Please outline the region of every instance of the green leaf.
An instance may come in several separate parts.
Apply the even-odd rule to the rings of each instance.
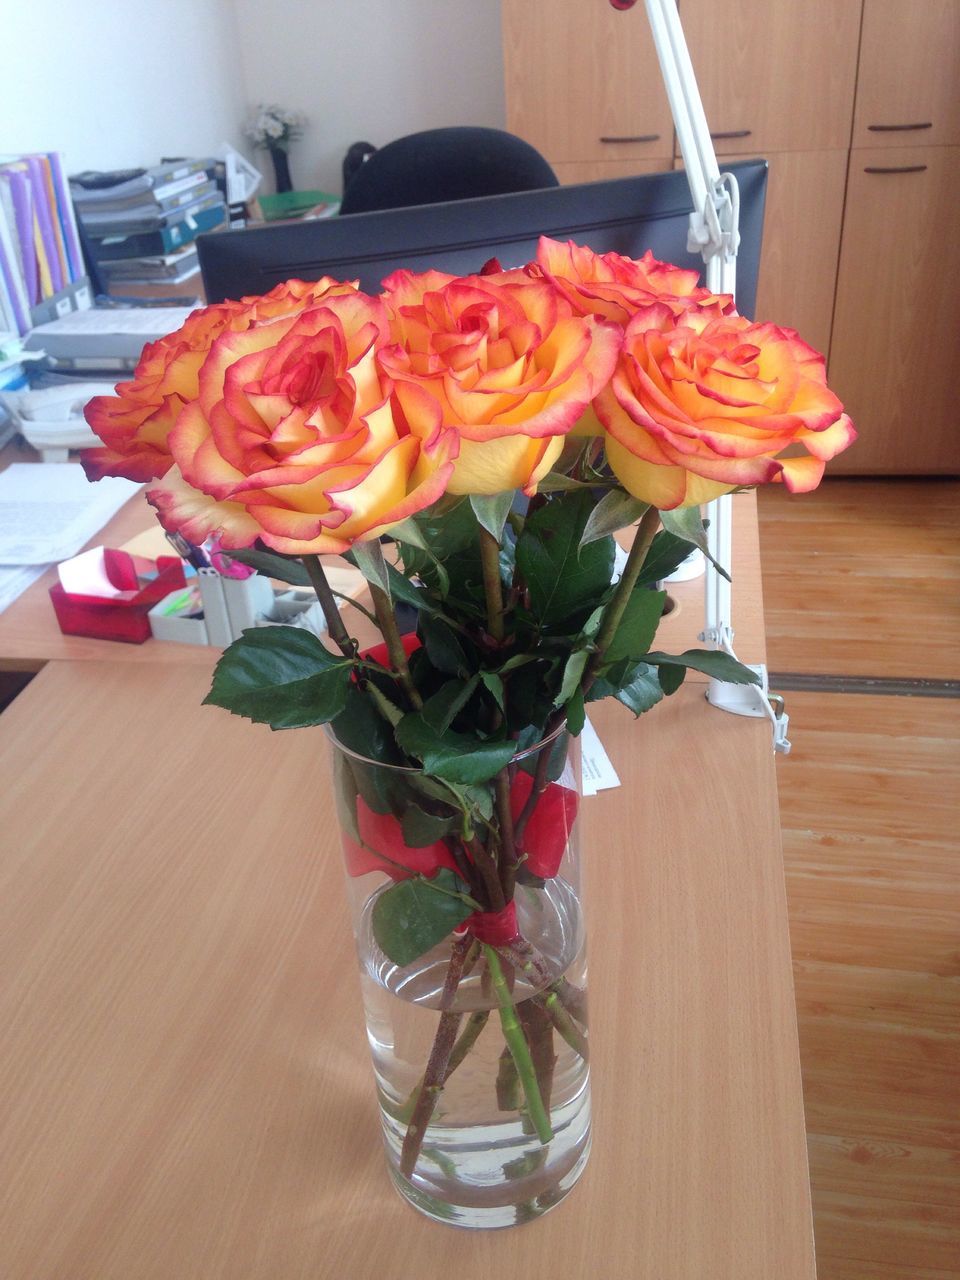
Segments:
[[[587,650],[578,650],[569,655],[565,666],[560,690],[553,704],[558,707],[566,704],[579,687],[580,681],[589,656]]]
[[[401,966],[408,965],[441,941],[470,914],[470,908],[459,898],[450,894],[465,892],[466,888],[448,868],[439,871],[434,879],[416,878],[401,881],[383,892],[377,899],[372,912],[372,928],[377,943],[390,960]]]
[[[354,542],[351,552],[354,562],[367,581],[377,586],[390,598],[390,581],[379,541]]]
[[[537,654],[517,654],[508,659],[499,669],[500,674],[502,675],[514,670],[532,661],[536,660]]]
[[[333,720],[331,727],[338,742],[351,752],[370,761],[349,757],[348,762],[360,795],[371,810],[382,815],[403,806],[398,796],[405,775],[390,769],[380,768],[380,764],[403,765],[404,758],[395,741],[391,727],[377,709],[368,691],[364,692],[351,682],[346,694],[344,710]],[[340,752],[335,750],[335,759],[342,758]]]
[[[707,557],[717,570],[727,581],[731,580],[728,571],[714,559],[708,548],[706,532],[698,506],[660,511],[661,522],[666,530],[699,548]]]
[[[643,662],[637,668],[629,681],[621,686],[616,692],[614,696],[637,716],[649,710],[659,702],[664,696],[655,668]]]
[[[661,581],[676,570],[692,553],[690,543],[674,534],[662,529],[654,538],[644,560],[636,586],[648,586]]]
[[[322,724],[334,719],[344,708],[351,677],[352,663],[339,656],[335,658],[312,633],[301,628],[279,626],[248,630],[225,650],[215,669],[211,690],[203,701],[276,729],[304,727]]]
[[[420,619],[419,628],[428,657],[435,668],[444,674],[465,677],[469,674],[469,664],[463,648],[455,632],[443,621],[435,617],[427,615]]]
[[[501,538],[506,519],[516,495],[512,489],[492,495],[471,495],[469,501],[479,524],[499,542]]]
[[[578,687],[566,705],[567,726],[571,736],[578,737],[582,731],[585,721],[585,708],[583,691]]]
[[[617,531],[636,522],[648,508],[649,504],[639,500],[623,490],[617,489],[606,493],[590,514],[580,540],[581,547]]]
[[[762,685],[761,676],[723,651],[689,650],[680,655],[670,655],[658,652],[651,652],[646,655],[646,662],[657,665],[676,665],[699,671],[712,677],[728,683]]]
[[[581,548],[580,540],[594,505],[590,492],[582,492],[549,502],[529,516],[517,544],[517,563],[529,589],[532,611],[540,626],[548,626],[593,609],[608,586],[612,575],[615,551],[612,538],[602,538]]]
[[[251,548],[246,548],[224,553],[230,559],[253,568],[265,576],[293,585],[308,588],[312,586],[310,578],[300,559],[286,556],[279,553]]]
[[[430,813],[410,803],[402,815],[401,824],[404,841],[411,848],[427,847],[437,842],[457,827],[456,815],[438,815]]]
[[[406,714],[396,730],[397,741],[407,753],[422,760],[425,770],[446,781],[470,785],[488,781],[510,762],[516,745],[511,741],[497,742],[483,742],[471,736],[447,731],[441,734],[417,712]]]
[[[485,671],[480,673],[480,679],[491,694],[496,702],[501,712],[505,712],[506,708],[505,703],[503,680],[499,674]]]
[[[663,664],[656,667],[659,682],[665,695],[669,696],[675,693],[683,684],[686,674],[686,667]]]
[[[616,631],[604,655],[605,662],[615,662],[623,658],[638,660],[646,654],[656,634],[666,597],[666,591],[654,591],[642,587],[633,589]]]
[[[441,734],[445,732],[461,709],[466,705],[480,681],[479,675],[475,675],[465,682],[457,680],[447,682],[431,697],[423,705],[421,713],[431,726]]]
[[[579,481],[569,476],[554,472],[549,472],[537,485],[538,492],[547,493],[573,491],[583,489],[590,489],[596,487],[583,481]]]
[[[338,742],[348,749],[365,758],[387,764],[403,764],[403,758],[396,745],[391,729],[377,709],[368,692],[364,692],[352,681],[347,690],[343,712],[333,720],[331,727]]]
[[[423,591],[418,589],[407,577],[392,565],[386,564],[389,593],[393,600],[406,603],[418,610],[430,612],[436,612],[436,607],[429,599]]]
[[[409,517],[390,527],[388,535],[396,540],[413,546],[423,551],[428,551],[428,547],[425,539],[413,517]]]
[[[565,767],[569,748],[568,733],[560,732],[549,748],[550,754],[546,777],[548,781],[554,782],[561,776]],[[542,728],[532,725],[519,735],[515,745],[518,752],[527,747],[533,747],[541,740]],[[539,759],[546,747],[542,747],[540,751],[532,751],[517,762],[519,767],[532,776],[535,775]]]

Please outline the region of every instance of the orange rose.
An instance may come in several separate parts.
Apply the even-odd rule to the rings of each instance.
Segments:
[[[562,292],[577,315],[593,314],[626,325],[638,309],[659,300],[668,302],[675,315],[679,316],[691,308],[705,308],[716,315],[734,312],[734,299],[728,295],[715,295],[700,286],[698,272],[658,261],[648,250],[640,260],[634,260],[612,252],[599,255],[589,248],[569,242],[564,244],[541,236],[538,246],[536,264],[545,276]]]
[[[354,541],[377,537],[386,529],[436,500],[443,492],[457,447],[456,433],[438,430],[420,440],[395,422],[374,353],[389,331],[383,304],[353,290],[340,296],[327,295],[321,305],[240,331],[224,331],[214,342],[199,372],[197,398],[183,408],[167,440],[176,468],[146,494],[168,531],[180,531],[195,544],[216,533],[227,550],[248,546],[258,538],[277,551],[293,554],[346,551]]]
[[[565,437],[613,370],[622,336],[619,328],[591,316],[578,318],[550,282],[517,272],[459,278],[432,271],[419,276],[401,270],[384,282],[394,343],[379,354],[380,363],[394,381],[394,410],[420,439],[432,438],[441,428],[454,427],[460,439],[459,456],[447,489],[454,494],[492,494],[520,487],[531,495],[560,453]]]
[[[678,323],[668,305],[659,304],[639,313],[626,329],[624,349],[614,375],[594,404],[604,428],[607,461],[627,491],[661,509],[698,505],[740,486],[782,480],[793,493],[811,490],[819,484],[826,462],[853,442],[857,435],[839,400],[826,386],[824,360],[794,332],[768,323],[757,324],[735,315],[710,318],[708,313],[689,312]],[[779,458],[783,450],[800,443],[808,456]]]
[[[300,310],[327,295],[355,292],[356,285],[341,284],[328,277],[312,283],[292,280],[273,288],[267,295],[226,302],[194,311],[178,330],[145,347],[131,381],[117,385],[116,395],[94,397],[85,408],[86,421],[108,447],[84,452],[81,458],[88,478],[94,481],[109,474],[145,481],[165,475],[172,464],[167,438],[182,408],[198,395],[198,372],[214,341],[225,331],[242,331],[257,324]]]

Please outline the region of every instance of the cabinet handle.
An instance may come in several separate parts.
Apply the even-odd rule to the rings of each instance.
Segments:
[[[751,136],[753,130],[747,129],[711,132],[710,137],[714,140],[727,140],[745,138]]]
[[[928,166],[924,163],[919,165],[913,165],[893,167],[867,166],[863,171],[868,174],[905,174],[923,172],[927,170]]]
[[[900,124],[874,124],[868,126],[868,131],[877,132],[886,132],[917,131],[933,128],[933,122],[923,122]]]
[[[635,143],[647,143],[656,141],[660,139],[660,133],[654,133],[652,134],[626,136],[600,136],[599,142],[606,144]]]

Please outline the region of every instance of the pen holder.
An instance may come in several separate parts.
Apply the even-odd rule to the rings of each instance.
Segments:
[[[184,600],[184,592],[180,590],[170,593],[150,609],[148,616],[152,635],[157,640],[207,646],[208,637],[205,619],[200,607],[200,601],[195,598]]]

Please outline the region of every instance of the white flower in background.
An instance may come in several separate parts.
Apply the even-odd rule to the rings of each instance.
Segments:
[[[285,150],[290,142],[301,136],[307,117],[299,112],[290,111],[276,104],[259,104],[254,120],[244,127],[244,134],[259,148],[279,148]]]

